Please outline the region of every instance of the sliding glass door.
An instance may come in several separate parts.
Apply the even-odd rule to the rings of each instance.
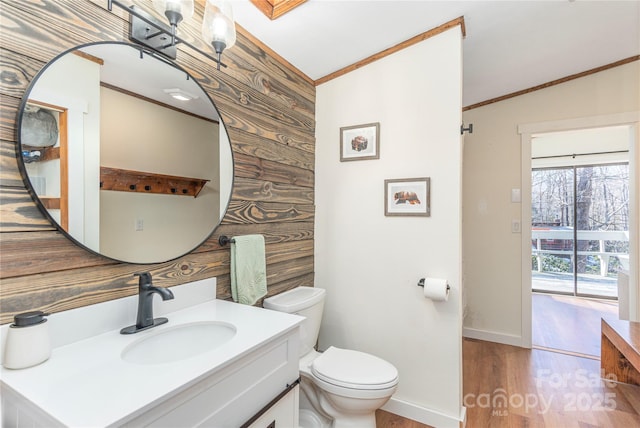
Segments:
[[[620,164],[587,165],[556,168],[532,169],[532,287],[534,291],[606,298],[617,298],[616,276],[619,269],[624,268],[628,255],[628,225],[629,221],[628,192],[628,163]]]

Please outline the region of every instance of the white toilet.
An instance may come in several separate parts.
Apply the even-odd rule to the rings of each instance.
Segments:
[[[300,402],[300,426],[305,428],[328,427],[340,428],[347,427],[367,428],[376,426],[375,411],[386,403],[395,391],[398,383],[398,372],[394,366],[381,358],[362,352],[329,347],[323,354],[314,350],[320,326],[326,291],[322,289],[309,287],[298,287],[281,294],[265,299],[263,304],[264,308],[300,315],[307,318],[301,325],[300,360],[301,387],[302,391]]]

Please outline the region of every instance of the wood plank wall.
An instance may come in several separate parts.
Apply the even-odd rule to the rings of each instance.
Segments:
[[[41,214],[25,188],[18,169],[15,153],[18,106],[30,82],[42,67],[60,53],[77,45],[99,41],[127,41],[128,17],[114,6],[113,14],[106,9],[107,0],[0,0],[0,275],[0,324],[10,322],[14,314],[31,310],[57,312],[135,294],[138,290],[134,272],[151,271],[156,285],[171,286],[212,277],[218,280],[218,298],[230,299],[229,248],[219,248],[218,235],[264,234],[267,245],[267,272],[270,295],[301,285],[313,286],[314,252],[314,211],[315,89],[313,82],[240,28],[236,46],[223,53],[227,69],[217,71],[211,61],[187,48],[179,48],[177,62],[194,76],[213,99],[227,127],[233,148],[235,164],[235,184],[228,212],[213,236],[192,253],[171,262],[149,265],[119,263],[90,253],[76,246],[59,233]],[[198,0],[193,21],[179,24],[181,35],[206,50],[199,38],[203,0]],[[150,12],[154,10],[149,1],[134,1]]]

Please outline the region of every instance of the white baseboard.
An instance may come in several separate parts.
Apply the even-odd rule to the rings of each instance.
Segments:
[[[462,407],[458,416],[450,416],[418,405],[401,400],[392,397],[382,408],[382,410],[437,428],[459,428],[466,420],[466,408]]]
[[[523,339],[521,336],[503,333],[494,332],[485,330],[473,329],[475,328],[463,327],[463,337],[499,343],[509,345],[528,348],[523,344]]]

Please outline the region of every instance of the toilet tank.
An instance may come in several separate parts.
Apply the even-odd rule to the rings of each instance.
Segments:
[[[322,315],[326,291],[319,288],[301,286],[268,298],[264,299],[263,304],[263,308],[299,315],[305,317],[305,321],[301,324],[300,333],[300,357],[311,351],[317,342]]]

